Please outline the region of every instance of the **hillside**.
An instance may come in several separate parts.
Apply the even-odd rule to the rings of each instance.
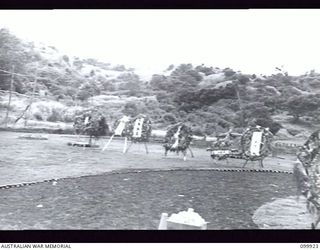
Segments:
[[[282,138],[305,138],[312,130],[316,129],[319,121],[320,108],[320,74],[312,71],[300,76],[291,76],[283,70],[278,69],[278,73],[270,76],[254,75],[248,75],[228,68],[224,69],[203,65],[195,66],[191,64],[171,65],[160,74],[154,75],[149,79],[136,73],[134,69],[99,61],[95,59],[84,59],[61,54],[57,48],[23,41],[12,34],[8,30],[2,29],[0,35],[0,121],[4,122],[6,114],[11,80],[13,93],[9,113],[9,126],[25,126],[24,118],[15,123],[30,103],[31,105],[26,113],[28,126],[36,126],[40,124],[57,124],[61,127],[70,126],[76,114],[82,110],[95,107],[101,110],[111,126],[117,118],[124,114],[133,116],[143,112],[151,117],[155,128],[164,128],[173,123],[182,121],[193,127],[194,132],[198,135],[213,135],[226,131],[231,127],[241,130],[253,121],[261,125],[269,127]]]

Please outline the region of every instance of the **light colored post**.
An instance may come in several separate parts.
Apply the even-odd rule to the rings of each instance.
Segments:
[[[127,146],[125,153],[127,153],[133,144],[132,140],[129,145],[130,146]]]
[[[191,154],[191,157],[194,158],[194,155],[190,147],[188,145],[188,148]]]
[[[124,153],[126,153],[127,149],[127,137],[125,137],[124,147],[123,152]]]
[[[147,154],[149,153],[148,149],[147,144],[148,143],[144,142],[145,149]]]
[[[167,224],[168,214],[166,213],[162,213],[161,216],[160,222],[158,228],[158,230],[167,230]]]
[[[109,145],[111,142],[114,136],[114,134],[113,134],[105,145],[103,149],[102,150],[102,151],[106,150]]]
[[[16,66],[12,65],[12,69],[11,80],[10,84],[9,99],[7,107],[7,110],[5,120],[5,126],[7,129],[8,124],[9,112],[11,103],[12,93],[13,86],[14,80],[14,71],[15,67]]]

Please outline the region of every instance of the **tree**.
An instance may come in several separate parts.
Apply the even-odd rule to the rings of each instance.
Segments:
[[[260,126],[264,127],[268,127],[273,134],[276,134],[282,126],[281,125],[281,124],[274,121],[271,116],[270,108],[264,106],[264,103],[258,102],[253,102],[243,106],[243,112],[246,126],[247,124],[253,123]],[[240,111],[238,111],[237,113],[239,117],[240,115]],[[245,124],[236,124],[242,126]]]
[[[223,71],[226,77],[230,77],[236,74],[236,72],[229,68],[225,68]]]
[[[200,65],[196,67],[195,68],[196,71],[203,73],[207,76],[215,73],[215,72],[212,67],[207,67],[203,64],[201,65]]]
[[[243,106],[244,116],[245,120],[248,121],[252,120],[254,118],[270,118],[270,112],[268,108],[263,105],[265,104],[258,102],[253,102]]]
[[[196,86],[202,79],[202,77],[199,73],[198,71],[193,68],[192,64],[180,64],[171,74],[171,76],[174,80],[175,78],[181,81],[186,85]]]
[[[129,90],[129,95],[135,96],[140,93],[142,83],[138,75],[133,73],[122,73],[122,74],[118,76],[118,80],[122,81],[121,82],[119,85],[119,90]]]
[[[130,116],[135,116],[139,114],[139,112],[137,104],[133,102],[130,102],[126,103],[123,110],[123,114]]]
[[[249,76],[248,75],[238,74],[234,77],[234,78],[238,80],[240,84],[244,85],[248,83],[250,80]]]
[[[93,83],[85,83],[87,84],[83,84],[80,88],[80,90],[77,95],[77,99],[82,100],[82,101],[86,100],[90,97],[101,94],[100,93],[100,89]]]
[[[167,90],[167,89],[170,84],[170,82],[167,77],[163,75],[159,75],[155,74],[156,75],[153,75],[149,83],[150,87],[155,90]]]
[[[170,71],[174,69],[174,65],[172,64],[170,65],[169,65],[167,69],[166,70],[166,71]]]
[[[298,122],[301,116],[310,114],[310,112],[312,112],[318,109],[320,104],[320,100],[319,96],[315,95],[310,95],[308,96],[303,95],[299,96],[294,96],[290,98],[289,99],[285,104],[290,113],[294,118],[293,122]]]
[[[258,124],[259,126],[269,128],[271,133],[275,135],[282,127],[283,126],[279,123],[274,121],[270,118],[259,118],[255,120],[257,126]]]
[[[13,64],[15,68],[15,73],[25,74],[26,70],[26,65],[32,61],[38,59],[35,53],[31,44],[24,43],[19,39],[13,35],[6,29],[0,29],[0,69],[10,72]],[[24,90],[23,82],[30,81],[30,78],[19,75],[15,75],[14,90],[21,92],[25,91]],[[11,75],[1,71],[0,78],[0,89],[8,90],[10,87],[10,83]]]
[[[177,120],[174,114],[170,113],[168,113],[163,116],[163,120],[167,122],[172,124],[176,123]]]

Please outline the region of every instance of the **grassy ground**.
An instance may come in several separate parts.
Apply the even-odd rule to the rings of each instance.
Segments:
[[[294,187],[291,175],[270,173],[198,171],[178,171],[149,172],[103,175],[61,180],[56,183],[43,183],[25,187],[1,190],[0,205],[0,229],[4,230],[39,229],[157,229],[161,213],[166,212],[170,214],[193,208],[208,222],[208,229],[253,229],[257,227],[251,219],[254,211],[266,202],[293,194]]]
[[[1,171],[0,180],[0,186],[4,185],[39,181],[56,178],[75,177],[90,175],[102,174],[113,170],[139,168],[158,169],[164,169],[173,168],[177,169],[190,168],[234,167],[241,167],[243,160],[237,160],[231,159],[227,162],[223,161],[214,162],[205,149],[193,147],[195,158],[188,157],[186,162],[183,161],[182,157],[172,153],[168,154],[168,157],[164,157],[164,151],[161,144],[148,144],[149,150],[148,156],[145,151],[144,145],[137,144],[132,146],[127,154],[123,155],[122,151],[123,147],[123,139],[114,140],[108,149],[102,152],[101,148],[108,141],[105,139],[98,142],[99,148],[88,148],[86,149],[75,147],[66,146],[68,142],[79,140],[73,136],[54,135],[50,134],[47,141],[28,140],[16,139],[23,134],[17,133],[1,132],[0,155],[0,167]],[[266,169],[283,170],[292,171],[292,163],[295,158],[293,155],[280,158],[274,158],[270,157],[266,158],[264,164]],[[258,164],[254,162],[249,162],[247,168],[259,168]],[[79,139],[84,141],[87,139]]]
[[[153,229],[157,228],[161,213],[166,212],[170,214],[192,207],[209,223],[208,229],[224,229],[257,228],[251,218],[255,210],[264,204],[279,198],[284,198],[295,193],[295,188],[292,182],[292,175],[271,173],[200,171],[182,171],[187,168],[196,169],[224,167],[241,168],[243,160],[235,160],[214,162],[203,148],[193,148],[195,158],[188,158],[185,163],[179,155],[171,154],[167,157],[162,156],[164,152],[161,144],[149,144],[149,154],[145,154],[144,145],[134,145],[126,155],[122,155],[123,140],[115,140],[105,152],[100,151],[107,140],[98,141],[99,149],[85,149],[67,146],[67,142],[79,140],[73,136],[49,135],[48,141],[38,141],[17,139],[21,134],[17,133],[1,132],[0,155],[0,185],[13,184],[71,177],[71,179],[59,180],[56,185],[51,182],[0,191],[0,229]],[[287,156],[283,159],[270,157],[265,160],[265,169],[291,171],[294,156]],[[164,172],[108,175],[112,170],[131,169],[165,170],[170,168],[177,170]],[[249,163],[246,168],[260,168],[256,163]]]

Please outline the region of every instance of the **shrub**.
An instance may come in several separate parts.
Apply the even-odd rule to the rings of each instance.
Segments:
[[[196,123],[198,119],[198,117],[193,113],[189,113],[186,118],[187,120],[188,121],[192,123]]]
[[[161,109],[167,112],[170,112],[175,110],[177,108],[173,105],[169,104],[162,104],[160,107]]]
[[[39,121],[43,121],[42,115],[38,113],[36,113],[33,115],[35,119]]]
[[[227,68],[223,70],[224,73],[226,77],[230,77],[234,75],[235,74],[237,73],[231,69]]]
[[[57,111],[53,109],[51,114],[50,115],[47,119],[47,121],[53,122],[62,121],[62,119],[61,114]]]
[[[249,82],[250,80],[251,79],[247,76],[240,74],[241,75],[237,75],[236,77],[240,83],[240,84],[244,84],[243,85]]]
[[[109,127],[107,123],[106,124],[106,119],[102,114],[101,112],[96,109],[88,109],[90,110],[85,110],[79,115],[75,117],[74,122],[74,127],[76,134],[85,134],[90,136],[89,142],[91,145],[91,138],[94,137],[97,139],[101,136],[107,135],[109,132]],[[89,117],[88,122],[84,122],[88,120],[87,119]]]
[[[201,126],[193,125],[192,128],[192,133],[195,135],[200,136],[204,136],[205,134],[205,129]]]
[[[195,71],[196,70],[199,72],[203,73],[207,76],[215,73],[215,72],[212,67],[207,67],[203,65],[198,65],[200,66],[195,67]]]
[[[64,122],[69,123],[73,122],[74,121],[74,117],[68,116],[64,116],[63,119]]]
[[[163,120],[170,123],[176,123],[176,119],[177,120],[175,116],[173,114],[169,113],[168,113],[163,116]]]
[[[306,97],[304,96],[293,96],[287,100],[286,104],[285,104],[290,113],[294,118],[293,122],[298,122],[300,117],[307,114],[317,110],[319,106],[320,102],[320,98],[316,95]]]
[[[123,112],[123,114],[131,116],[135,116],[138,115],[139,111],[138,110],[137,104],[133,102],[128,102],[130,103],[126,103],[122,112]]]
[[[260,126],[265,127],[267,127],[271,130],[269,131],[275,135],[282,127],[281,123],[275,122],[271,119],[265,118],[259,118],[255,120],[255,123]]]
[[[8,104],[0,103],[0,109],[8,109]],[[12,104],[9,108],[9,111],[13,110]]]

